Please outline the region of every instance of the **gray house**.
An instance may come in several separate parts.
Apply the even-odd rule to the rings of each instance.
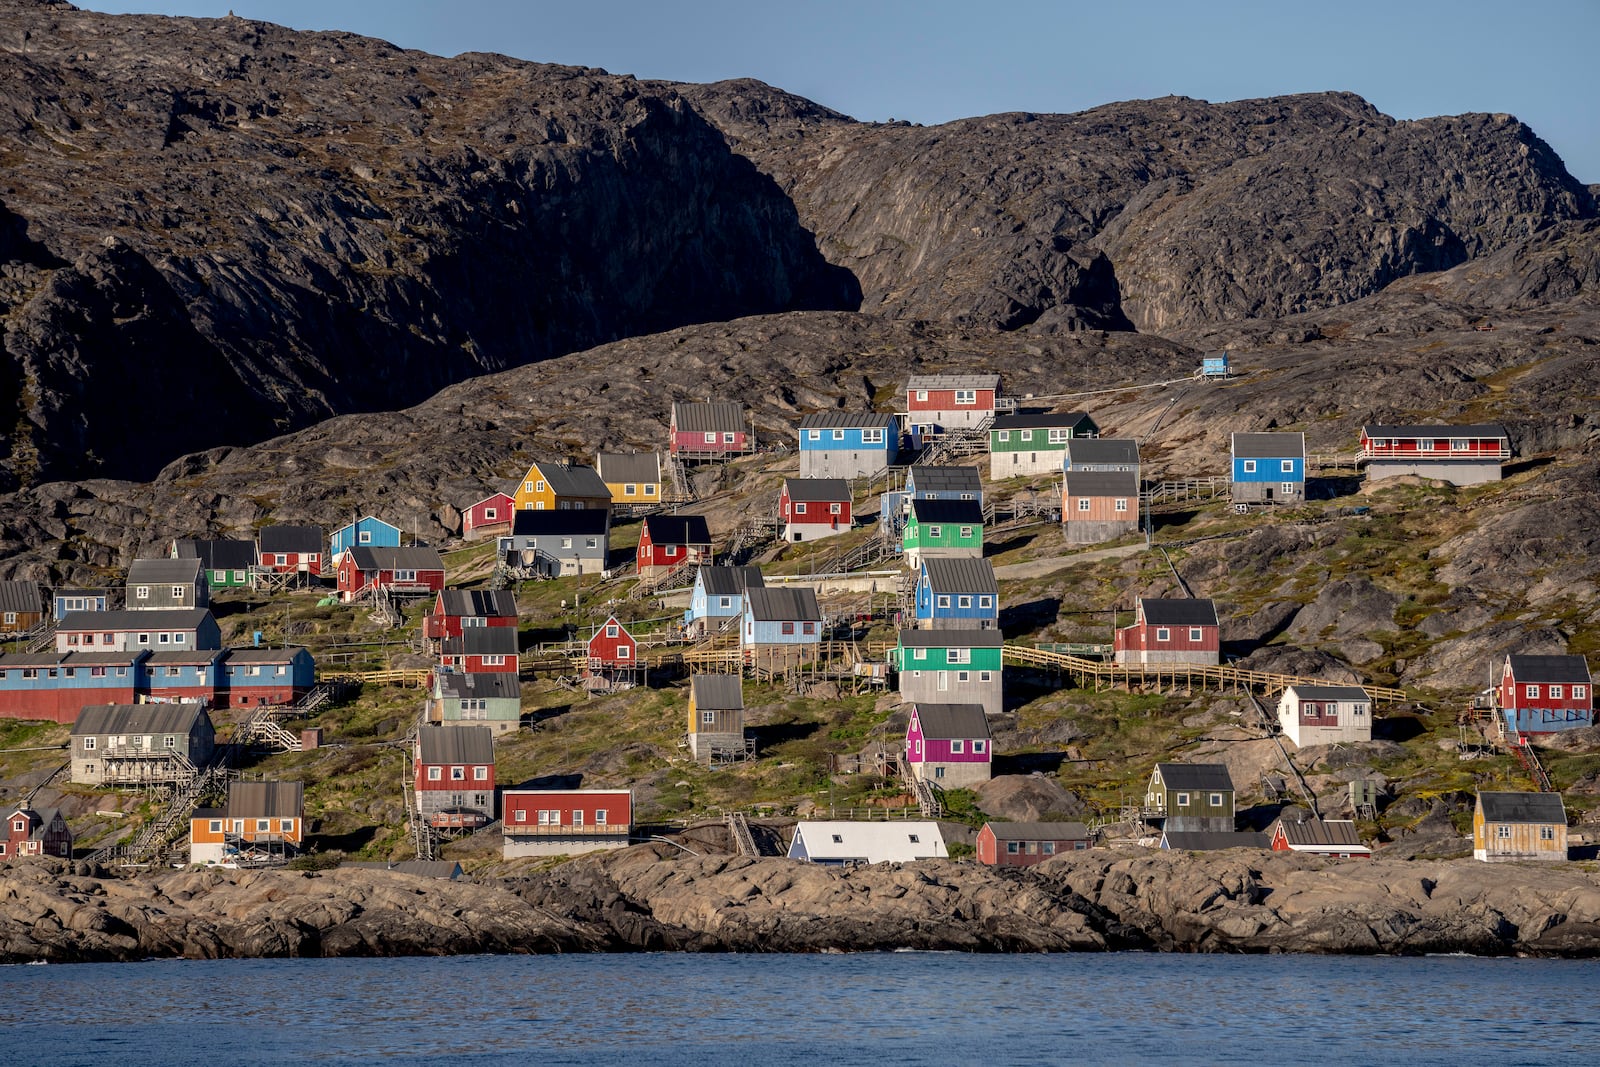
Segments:
[[[156,558],[152,559],[136,559],[129,567],[125,591],[125,607],[131,611],[203,608],[209,605],[209,583],[199,558]]]
[[[507,672],[462,673],[441,669],[434,672],[434,684],[428,708],[428,720],[437,723],[464,723],[485,725],[497,734],[512,732],[520,727],[520,683],[518,674]]]
[[[520,510],[515,513],[512,532],[498,539],[499,552],[507,565],[547,577],[599,573],[605,569],[608,561],[610,514],[609,509],[574,509],[570,510]]]
[[[745,709],[742,692],[742,674],[698,674],[692,676],[688,708],[688,737],[691,757],[700,763],[710,763],[720,756],[742,758],[746,752],[744,732]]]
[[[221,648],[220,628],[208,608],[190,608],[141,611],[125,610],[72,612],[59,622],[56,633],[56,650],[60,652],[83,651],[119,651],[149,649],[155,651],[184,651]]]
[[[109,785],[185,782],[210,763],[215,749],[215,728],[203,706],[197,702],[125,705],[92,705],[84,707],[71,730],[71,781],[76,784]]]

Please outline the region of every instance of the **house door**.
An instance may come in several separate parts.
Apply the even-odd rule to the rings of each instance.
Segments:
[[[1264,499],[1268,501],[1273,500],[1273,489],[1269,486],[1264,487]]]
[[[949,678],[950,672],[946,671],[939,671],[937,674],[937,691],[948,691],[950,687],[949,684]]]

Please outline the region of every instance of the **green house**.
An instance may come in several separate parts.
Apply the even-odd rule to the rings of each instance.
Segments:
[[[995,418],[990,427],[991,478],[995,480],[1038,474],[1060,474],[1069,440],[1098,436],[1098,427],[1087,414],[1080,412],[1006,415]]]
[[[898,646],[891,654],[898,678],[898,691],[905,702],[981,704],[989,715],[1002,712],[1002,667],[1003,637],[999,630],[909,630],[900,630]]]
[[[924,558],[981,558],[983,553],[983,516],[981,505],[973,500],[912,499],[902,535],[902,541],[906,565],[919,569]]]
[[[249,574],[256,561],[256,547],[253,541],[223,539],[214,540],[192,539],[178,539],[173,542],[171,557],[177,559],[199,559],[209,588],[213,589],[245,587],[249,585]]]

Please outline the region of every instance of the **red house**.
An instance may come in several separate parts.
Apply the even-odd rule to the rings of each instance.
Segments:
[[[1143,665],[1181,664],[1216,665],[1220,662],[1220,638],[1218,621],[1213,601],[1206,599],[1177,599],[1139,598],[1135,623],[1131,626],[1117,630],[1114,637],[1115,661],[1120,664]]]
[[[487,726],[448,725],[430,726],[419,728],[414,753],[414,786],[417,812],[433,827],[446,830],[475,829],[494,821],[495,761],[493,747],[493,731]]]
[[[1501,480],[1503,462],[1511,457],[1511,443],[1505,428],[1498,424],[1472,425],[1370,425],[1363,428],[1360,443],[1360,459],[1365,461],[1368,480],[1411,474],[1463,486]]]
[[[259,568],[275,573],[321,577],[324,548],[323,534],[320,527],[275,525],[263,527],[257,532],[257,559]]]
[[[731,402],[706,402],[702,403],[673,403],[669,426],[671,453],[688,458],[720,458],[724,456],[748,453],[754,450],[753,436],[745,424],[744,410],[740,404]]]
[[[711,562],[711,539],[705,517],[698,515],[669,515],[659,514],[644,517],[636,555],[638,574],[642,577],[661,575],[675,569]]]
[[[1267,830],[1271,848],[1276,851],[1294,851],[1343,859],[1360,858],[1371,859],[1371,849],[1359,839],[1353,822],[1348,820],[1325,820],[1314,818],[1295,820],[1279,817]]]
[[[907,429],[913,436],[913,442],[919,444],[924,437],[952,430],[976,429],[996,414],[1001,379],[995,374],[911,375],[907,385]]]
[[[519,673],[519,632],[512,627],[492,627],[468,628],[458,636],[443,639],[441,657],[442,665],[463,674],[496,673]]]
[[[469,506],[462,514],[463,539],[470,541],[500,533],[509,533],[515,506],[514,497],[500,491]]]
[[[1087,850],[1090,846],[1090,831],[1082,822],[1039,822],[1035,823],[991,822],[983,826],[976,839],[976,855],[979,862],[991,866],[1030,866],[1066,852]]]
[[[853,527],[852,496],[847,482],[842,479],[786,478],[780,493],[779,504],[779,519],[783,526],[783,540],[791,542],[809,541],[847,532]]]
[[[600,626],[588,642],[588,665],[591,670],[634,668],[638,663],[637,642],[613,614]]]
[[[525,856],[568,855],[601,849],[627,847],[631,830],[631,791],[601,789],[556,790],[508,789],[501,794],[503,857],[508,859]]]
[[[392,596],[414,596],[434,594],[443,589],[445,573],[443,561],[436,550],[430,547],[386,547],[356,546],[343,553],[338,568],[338,590],[341,599],[348,602],[357,598],[372,588],[385,589]]]
[[[1517,734],[1542,734],[1587,727],[1594,724],[1592,679],[1584,657],[1572,655],[1513,655],[1506,659],[1497,696],[1506,727]]]
[[[72,859],[74,836],[58,809],[47,809],[42,812],[36,811],[24,803],[13,809],[7,817],[6,834],[0,841],[0,860],[41,855]]]
[[[509,590],[475,590],[447,589],[439,592],[433,610],[424,621],[425,637],[435,640],[461,636],[465,630],[483,628],[517,628],[519,619],[514,594]]]

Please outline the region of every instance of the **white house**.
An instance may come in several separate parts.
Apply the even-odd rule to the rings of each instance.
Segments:
[[[1300,747],[1316,745],[1370,741],[1372,737],[1372,701],[1364,689],[1354,686],[1315,686],[1302,685],[1289,687],[1280,698],[1277,715],[1284,734]]]
[[[797,824],[787,857],[825,865],[856,863],[903,862],[920,859],[949,857],[938,823],[931,821],[855,822],[847,821],[803,821]]]

